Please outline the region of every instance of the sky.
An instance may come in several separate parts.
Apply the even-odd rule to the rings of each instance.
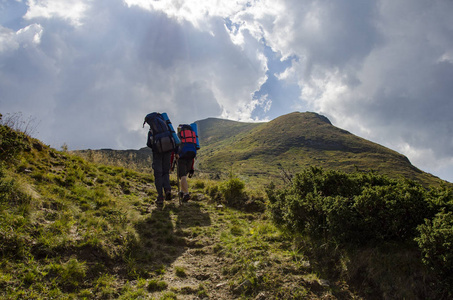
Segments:
[[[247,122],[267,121],[294,111],[313,111],[328,117],[335,126],[404,154],[416,167],[453,183],[453,0],[447,0],[227,0],[0,0],[0,112],[5,116],[19,113],[36,121],[36,137],[56,149],[66,146],[70,149],[138,149],[145,146],[147,129],[142,127],[144,116],[152,111],[167,112],[174,125],[215,117]]]

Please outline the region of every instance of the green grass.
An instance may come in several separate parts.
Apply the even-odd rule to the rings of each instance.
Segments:
[[[165,281],[161,281],[154,279],[152,280],[150,280],[148,284],[148,289],[150,292],[161,291],[166,290],[168,286],[168,285]]]
[[[395,178],[402,176],[406,178],[419,181],[426,186],[440,183],[439,179],[412,166],[406,157],[392,150],[354,135],[334,126],[324,117],[314,113],[291,113],[266,123],[244,123],[211,119],[199,121],[200,139],[202,146],[198,158],[199,169],[215,176],[221,176],[224,180],[231,171],[237,174],[245,176],[257,186],[263,185],[271,179],[275,182],[283,182],[282,169],[294,175],[309,166],[313,166],[350,172],[356,171],[357,168],[362,171],[374,170]]]
[[[24,134],[1,126],[0,206],[0,299],[180,299],[186,297],[206,297],[254,299],[261,293],[275,299],[319,299],[333,296],[339,299],[360,298],[371,289],[377,298],[385,293],[411,298],[411,284],[432,283],[412,248],[397,249],[386,247],[365,249],[346,255],[337,249],[311,243],[307,237],[294,235],[277,227],[269,217],[267,208],[269,204],[261,184],[263,177],[244,176],[235,171],[267,173],[270,166],[251,158],[254,164],[242,165],[235,161],[224,178],[216,180],[199,177],[190,179],[190,187],[194,199],[187,205],[180,207],[175,200],[166,204],[163,209],[156,209],[154,202],[156,195],[153,178],[150,173],[115,165],[107,161],[99,162],[52,149]],[[263,124],[245,125],[239,124],[232,139],[242,135],[242,154],[248,151],[246,135],[262,129]],[[294,174],[303,163],[289,164],[292,155],[301,156],[306,150],[291,149],[281,154],[286,158],[281,163],[283,169]],[[327,159],[338,154],[326,151],[317,159]],[[403,278],[408,272],[415,275],[410,278]],[[171,182],[175,188],[176,181],[173,174]],[[268,175],[267,183],[274,178]],[[327,278],[329,285],[322,285]],[[379,281],[381,289],[375,288]],[[219,148],[227,145],[218,143]]]
[[[168,270],[173,269],[176,277],[181,279],[190,278],[192,270],[174,263],[188,248],[203,249],[206,243],[214,243],[212,254],[238,261],[225,267],[225,278],[233,287],[248,279],[254,284],[235,293],[251,295],[264,288],[270,289],[269,280],[259,274],[255,261],[263,261],[263,266],[270,260],[265,252],[271,249],[267,241],[277,243],[272,248],[276,256],[286,257],[285,251],[279,250],[281,239],[277,229],[267,221],[255,221],[262,213],[252,214],[226,208],[219,211],[215,200],[208,195],[201,196],[212,186],[217,186],[221,199],[235,190],[236,186],[225,183],[198,179],[190,182],[194,197],[203,199],[181,208],[174,203],[168,203],[163,210],[153,209],[155,194],[152,177],[147,174],[118,167],[95,164],[63,152],[47,149],[39,151],[35,149],[21,154],[16,159],[21,162],[2,165],[0,178],[1,196],[1,212],[0,225],[2,244],[0,286],[5,287],[0,294],[3,298],[113,298],[126,299],[152,296],[158,299],[174,299],[190,290],[192,294],[202,297],[208,295],[213,286],[200,285],[190,289],[173,289],[163,277],[171,274]],[[255,197],[253,191],[248,194],[240,185],[239,190],[244,197]],[[286,295],[277,282],[272,287],[282,290],[279,294]],[[228,294],[234,293],[226,286]],[[275,259],[274,268],[280,259]]]
[[[186,277],[187,275],[185,268],[180,266],[176,266],[175,269],[175,273],[177,277]]]

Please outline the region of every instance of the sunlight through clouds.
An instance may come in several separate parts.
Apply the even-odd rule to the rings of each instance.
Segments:
[[[231,15],[242,9],[248,2],[247,0],[237,1],[200,0],[125,0],[125,2],[129,7],[134,5],[148,10],[161,11],[170,17],[174,18],[180,22],[187,21],[197,28],[203,30],[207,30],[212,33],[209,24],[210,23],[209,19],[215,17],[223,18]]]
[[[40,43],[43,32],[43,28],[41,25],[37,24],[33,24],[21,29],[16,33],[18,42],[23,45],[28,43],[35,44],[35,45]]]
[[[82,24],[82,20],[84,16],[84,13],[88,7],[88,5],[85,1],[73,0],[29,0],[27,1],[29,9],[23,18],[29,20],[42,17],[45,18],[58,17],[69,21],[72,25],[76,26],[80,26]],[[86,0],[88,3],[94,0]]]

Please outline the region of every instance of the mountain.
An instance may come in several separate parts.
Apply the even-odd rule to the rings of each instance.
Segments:
[[[407,158],[397,152],[380,145],[354,135],[349,132],[334,126],[325,116],[310,112],[302,113],[294,112],[265,123],[244,123],[211,118],[203,120],[197,122],[202,150],[199,151],[198,168],[203,171],[219,174],[231,172],[263,181],[272,178],[282,178],[282,172],[289,174],[294,174],[310,166],[315,166],[349,172],[356,171],[374,171],[394,177],[403,177],[421,182],[426,185],[439,183],[440,179],[413,166]]]
[[[266,193],[246,187],[237,177],[218,181],[195,178],[189,181],[193,199],[183,206],[177,201],[177,176],[172,172],[171,181],[174,199],[159,207],[155,206],[156,192],[151,172],[138,172],[130,168],[149,168],[150,149],[116,151],[107,149],[79,151],[90,160],[53,149],[25,133],[2,124],[0,115],[0,288],[0,299],[326,299],[451,299],[451,271],[453,252],[450,241],[453,225],[451,209],[453,201],[451,190],[444,188],[426,190],[405,180],[391,181],[379,175],[345,177],[335,172],[324,174],[317,168],[306,170],[292,186],[276,187]],[[214,167],[231,167],[241,157],[244,167],[256,168],[272,164],[296,172],[295,159],[303,160],[307,155],[294,158],[293,152],[339,155],[324,162],[335,162],[342,151],[351,155],[376,153],[415,170],[404,157],[383,147],[361,139],[332,126],[326,118],[315,114],[289,114],[268,123],[244,123],[213,119],[199,121],[203,149],[200,153],[200,167],[230,152],[230,158],[219,161]],[[317,192],[304,201],[301,197],[310,190],[309,184],[298,185],[304,177],[314,184]],[[251,175],[263,182],[274,180],[264,172]],[[281,232],[282,225],[293,230],[309,228],[293,237],[288,229]],[[416,233],[410,230],[422,225],[416,244],[412,240]],[[94,163],[90,161],[98,161],[127,166],[127,168]],[[353,244],[350,239],[362,242],[363,247]],[[380,242],[363,244],[372,238]],[[357,179],[361,188],[352,188]],[[356,194],[363,187],[366,194]]]
[[[257,186],[271,182],[281,182],[308,167],[313,166],[349,172],[353,172],[357,170],[365,172],[373,171],[387,175],[394,178],[401,177],[417,181],[426,186],[431,185],[437,185],[442,181],[438,178],[420,170],[411,164],[407,157],[397,152],[378,144],[359,137],[332,124],[327,117],[311,112],[295,112],[279,117],[269,122],[251,123],[212,118],[197,121],[200,144],[196,166],[198,176],[216,179],[227,177],[231,174],[239,176],[249,184]],[[143,148],[139,150],[113,150],[109,149],[76,151],[74,152],[93,162],[100,162],[132,167],[141,171],[151,171],[152,154],[149,148]]]

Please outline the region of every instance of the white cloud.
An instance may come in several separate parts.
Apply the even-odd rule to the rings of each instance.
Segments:
[[[24,45],[22,46],[26,46],[30,44],[32,45],[36,45],[40,43],[43,32],[43,29],[41,25],[37,24],[32,24],[24,28],[19,30],[16,34],[18,43]]]
[[[235,1],[200,0],[199,0],[125,0],[125,3],[129,6],[137,6],[144,9],[152,11],[159,11],[165,13],[168,17],[176,19],[179,23],[190,22],[195,28],[210,32],[211,34],[215,34],[215,32],[211,27],[211,19],[219,17],[221,18],[229,16],[242,9],[248,2],[247,0]]]
[[[18,48],[19,44],[16,40],[15,34],[13,30],[0,26],[0,53],[5,52],[9,50],[13,50]]]
[[[92,0],[87,0],[83,1],[77,0],[28,0],[27,3],[29,7],[28,12],[23,16],[27,20],[32,20],[36,18],[50,18],[55,17],[64,19],[69,21],[72,25],[77,26],[81,25],[84,14],[87,9],[89,4]]]
[[[248,47],[241,47],[231,42],[225,29],[223,19],[219,17],[205,17],[205,24],[209,24],[209,32],[199,29],[183,19],[173,19],[160,12],[129,8],[120,1],[83,2],[91,5],[71,16],[62,13],[60,2],[31,2],[26,19],[41,20],[41,25],[35,24],[19,30],[22,40],[16,39],[14,48],[27,42],[40,41],[33,49],[12,54],[13,61],[9,61],[5,55],[1,60],[12,68],[0,72],[0,85],[4,87],[2,106],[7,102],[8,109],[18,110],[38,116],[44,129],[40,136],[45,141],[54,145],[68,144],[70,148],[124,148],[139,147],[143,145],[143,131],[141,127],[144,115],[152,111],[167,111],[175,123],[192,122],[198,119],[214,116],[222,116],[235,119],[250,120],[252,95],[265,80],[266,59],[257,48],[263,46],[248,35]],[[16,71],[17,89],[13,89],[7,82]],[[20,90],[27,75],[35,81],[27,83],[27,88]],[[64,22],[77,23],[75,27],[64,26]],[[46,17],[52,19],[51,23],[45,22]]]
[[[3,52],[12,51],[16,50],[20,47],[32,47],[37,45],[41,42],[41,38],[43,33],[43,27],[39,24],[32,24],[20,29],[16,32],[10,29],[0,26],[0,53]]]

